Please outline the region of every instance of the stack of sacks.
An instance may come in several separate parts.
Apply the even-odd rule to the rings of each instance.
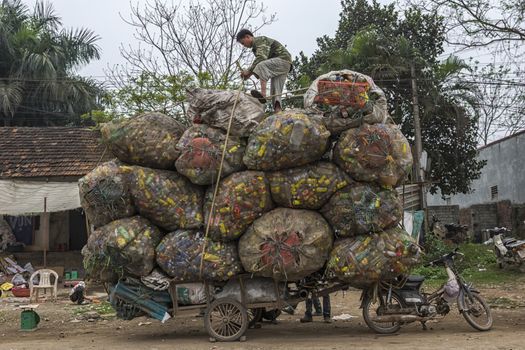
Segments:
[[[330,278],[361,286],[409,270],[417,260],[419,251],[411,237],[398,227],[403,209],[394,187],[403,183],[412,163],[409,144],[395,124],[389,124],[385,95],[370,78],[352,71],[330,72],[314,82],[305,97],[305,110],[288,110],[264,118],[260,102],[245,94],[241,94],[233,118],[230,136],[226,139],[227,130],[237,92],[196,89],[188,92],[188,114],[195,124],[183,132],[169,117],[155,114],[112,123],[104,127],[103,138],[120,161],[104,163],[80,181],[80,193],[89,221],[98,228],[91,236],[84,251],[93,278],[99,278],[111,267],[121,274],[144,278],[157,266],[178,283],[209,281],[223,283],[243,271],[259,276],[284,281],[297,281],[318,272]],[[109,188],[111,196],[93,196],[97,187]],[[94,205],[92,198],[108,198],[102,204]],[[217,178],[224,150],[221,178]],[[157,144],[147,137],[159,138]]]

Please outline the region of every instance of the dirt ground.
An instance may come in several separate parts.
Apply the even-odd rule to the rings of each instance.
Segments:
[[[525,349],[525,285],[522,281],[503,286],[482,288],[482,295],[493,305],[494,329],[488,332],[479,332],[471,328],[455,309],[442,320],[430,323],[428,331],[423,331],[418,323],[404,326],[398,334],[383,336],[377,335],[368,329],[362,319],[359,304],[359,291],[350,291],[345,294],[339,293],[332,296],[332,312],[335,317],[344,313],[356,316],[348,321],[335,321],[331,324],[322,323],[322,318],[316,318],[313,323],[301,324],[299,319],[304,311],[303,305],[299,306],[295,315],[281,315],[277,325],[264,323],[260,329],[250,329],[247,333],[247,341],[230,343],[210,343],[201,318],[191,315],[177,317],[162,324],[158,321],[142,317],[129,321],[118,320],[109,315],[93,322],[86,320],[77,321],[79,307],[68,302],[65,295],[56,303],[41,303],[37,310],[42,320],[35,332],[19,332],[20,312],[14,299],[0,299],[0,349],[27,350],[42,349],[146,349],[150,350],[171,349],[368,349],[498,349]]]

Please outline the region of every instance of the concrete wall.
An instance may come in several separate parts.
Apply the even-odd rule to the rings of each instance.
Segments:
[[[509,200],[514,204],[521,204],[525,203],[525,131],[518,134],[480,149],[478,159],[487,160],[486,166],[482,170],[481,178],[473,181],[472,186],[473,192],[469,194],[462,194],[451,196],[448,201],[441,198],[441,193],[427,196],[427,202],[429,206],[442,205],[459,205],[462,209],[475,204],[479,204],[495,202],[503,200]],[[497,186],[498,190],[498,194],[497,198],[491,199],[491,187]]]
[[[460,212],[459,206],[456,205],[452,206],[428,206],[428,212],[429,220],[431,220],[433,214],[439,219],[441,223],[445,224],[454,223],[459,223],[459,210]]]

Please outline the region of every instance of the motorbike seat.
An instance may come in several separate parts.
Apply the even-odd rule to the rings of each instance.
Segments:
[[[510,245],[518,241],[514,238],[510,237],[506,238],[505,237],[502,241],[505,246]]]
[[[507,246],[509,248],[515,248],[525,244],[525,241],[521,240],[517,240],[513,239],[515,240],[508,242],[504,242],[505,246]]]
[[[424,276],[410,275],[407,278],[407,282],[418,283],[424,282],[425,278]]]

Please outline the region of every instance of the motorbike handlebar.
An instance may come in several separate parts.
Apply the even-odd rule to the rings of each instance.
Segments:
[[[456,248],[455,250],[449,253],[444,255],[440,258],[423,265],[425,267],[430,267],[436,265],[443,264],[446,260],[451,259],[458,255],[460,256],[464,256],[465,255],[461,252],[459,252],[459,248]]]

